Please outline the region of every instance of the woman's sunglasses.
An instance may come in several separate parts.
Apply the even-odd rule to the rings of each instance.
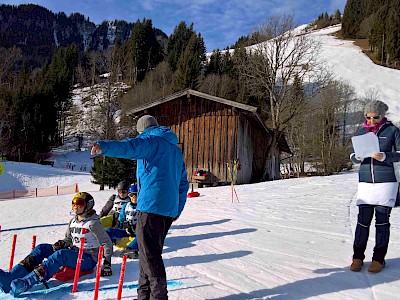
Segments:
[[[377,120],[381,118],[381,116],[379,115],[377,116],[365,116],[365,119],[368,120],[373,120],[371,119]]]
[[[78,198],[74,198],[72,201],[72,206],[85,206],[85,200],[83,199]]]

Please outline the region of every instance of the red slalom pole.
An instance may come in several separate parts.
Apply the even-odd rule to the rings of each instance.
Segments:
[[[83,254],[83,250],[84,246],[85,238],[81,238],[81,242],[79,251],[78,256],[77,263],[75,271],[74,281],[73,286],[72,293],[74,293],[77,291],[77,287],[79,276],[81,264]]]
[[[125,254],[123,257],[123,259],[120,274],[119,283],[118,287],[117,300],[121,300],[123,284],[124,280],[124,276],[126,268],[126,262],[127,258]]]
[[[100,246],[99,249],[97,266],[96,277],[95,287],[94,296],[94,300],[97,300],[98,298],[98,293],[100,284],[101,268],[102,264],[103,252],[104,247],[102,246]]]
[[[32,243],[31,250],[33,250],[35,248],[36,244],[36,235],[33,235],[32,238]]]
[[[17,235],[15,233],[13,236],[13,240],[11,253],[10,258],[9,271],[11,271],[13,267],[14,256],[15,252],[16,243],[17,239]]]

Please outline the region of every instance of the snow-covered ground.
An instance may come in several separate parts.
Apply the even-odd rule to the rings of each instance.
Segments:
[[[365,269],[359,273],[350,272],[348,268],[351,261],[353,236],[356,223],[357,209],[355,205],[355,196],[357,184],[357,173],[353,171],[334,176],[291,179],[235,187],[241,203],[231,202],[230,186],[199,189],[201,196],[197,198],[189,198],[182,216],[172,227],[167,237],[164,256],[169,284],[170,299],[338,299],[396,299],[400,293],[400,211],[395,209],[391,215],[392,231],[386,267],[380,274],[369,274]],[[8,269],[13,233],[18,235],[14,264],[24,258],[30,250],[32,236],[36,234],[38,243],[53,243],[63,237],[70,213],[72,195],[0,201],[0,224],[2,228],[0,235],[0,268]],[[53,184],[77,181],[91,192],[96,200],[95,209],[99,211],[113,191],[98,191],[90,186],[90,178],[67,170],[59,169],[56,177],[52,174],[57,169],[46,166],[30,167],[15,163],[5,163],[5,174],[23,173],[38,185],[53,176]],[[23,296],[27,299],[92,299],[95,274],[81,278],[77,294],[71,294],[72,282],[61,284],[54,280],[50,281],[51,290],[46,291],[41,284]],[[99,299],[116,299],[121,258],[113,257],[113,277],[102,278]],[[123,297],[131,300],[136,294],[138,275],[138,260],[128,260]],[[373,225],[366,260],[367,266],[371,259],[374,240]],[[18,188],[17,179],[14,183],[8,181],[9,188]],[[10,295],[0,294],[0,299],[11,299]]]

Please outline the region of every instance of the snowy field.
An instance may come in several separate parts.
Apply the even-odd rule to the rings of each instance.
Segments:
[[[230,186],[199,189],[201,197],[189,199],[181,217],[172,227],[167,237],[163,256],[168,276],[170,299],[236,299],[396,299],[400,293],[400,209],[392,212],[392,232],[386,267],[380,274],[369,274],[365,269],[359,273],[348,271],[351,260],[353,235],[356,223],[357,208],[355,204],[357,181],[357,172],[348,172],[336,176],[293,179],[237,186],[240,203],[230,201]],[[72,195],[19,199],[0,201],[0,249],[3,254],[0,258],[0,268],[8,269],[13,234],[18,234],[14,263],[18,262],[26,256],[31,246],[32,235],[37,235],[37,243],[53,243],[63,237],[70,214]],[[51,288],[47,292],[41,284],[23,296],[27,299],[93,299],[94,278],[94,274],[81,278],[77,294],[71,294],[72,282],[60,284],[54,280],[49,281]],[[113,277],[102,278],[99,299],[116,299],[121,258],[113,257]],[[132,299],[136,294],[138,275],[138,260],[128,260],[122,299]],[[99,211],[113,191],[97,191],[97,186],[86,185],[81,175],[76,175],[76,179],[92,193],[96,200],[95,209]],[[38,166],[38,168],[24,168],[26,176],[34,175],[38,182],[42,182],[37,170],[45,178],[45,170],[52,171],[52,167]],[[73,180],[74,176],[67,169],[63,178],[60,168],[57,179],[60,183]],[[367,266],[371,259],[374,240],[373,225],[366,260]],[[16,173],[19,164],[6,164],[5,174]],[[12,299],[10,295],[0,294],[0,299]]]

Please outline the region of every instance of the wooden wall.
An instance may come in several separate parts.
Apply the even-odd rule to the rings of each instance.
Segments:
[[[186,164],[189,181],[192,181],[193,173],[197,168],[211,172],[215,177],[215,181],[222,182],[230,182],[230,176],[228,172],[227,163],[231,164],[235,158],[239,158],[241,163],[241,169],[238,173],[237,183],[250,183],[254,176],[253,167],[263,168],[259,163],[253,162],[260,158],[263,150],[259,144],[260,140],[255,141],[253,136],[264,136],[262,143],[266,143],[266,132],[259,130],[253,133],[252,123],[247,120],[239,109],[217,102],[191,95],[189,99],[186,95],[181,97],[148,109],[146,113],[153,115],[161,125],[170,127],[179,138],[179,142]],[[253,151],[258,154],[253,156]]]

